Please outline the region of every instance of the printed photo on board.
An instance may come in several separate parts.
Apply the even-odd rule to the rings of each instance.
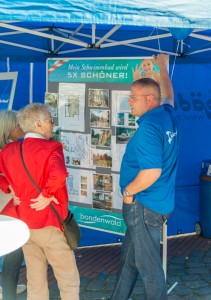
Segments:
[[[103,129],[91,128],[91,145],[94,146],[107,147],[111,147],[111,139],[112,131],[108,129]]]
[[[133,135],[136,129],[134,129],[126,127],[116,127],[116,143],[119,144],[123,144],[128,143],[128,142]]]
[[[57,117],[58,115],[58,93],[52,93],[46,92],[45,95],[45,103],[48,104],[52,117]]]
[[[111,151],[109,150],[93,149],[93,165],[97,167],[111,168],[112,166],[112,162]]]
[[[107,210],[111,210],[112,208],[112,198],[111,194],[99,193],[92,193],[93,201],[93,208],[98,209]]]
[[[98,191],[111,192],[113,191],[113,182],[112,175],[102,174],[93,174],[93,188]]]
[[[108,128],[110,128],[110,110],[106,110],[90,109],[90,127]]]
[[[89,89],[89,96],[88,103],[90,107],[97,107],[108,108],[109,106],[109,90],[105,89]]]

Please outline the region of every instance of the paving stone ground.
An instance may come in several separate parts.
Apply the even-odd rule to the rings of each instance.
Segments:
[[[175,286],[169,294],[168,299],[171,300],[211,300],[211,249],[207,250],[208,251],[198,250],[192,251],[190,255],[186,257],[178,256],[172,258],[168,261],[167,276],[167,286],[168,290]],[[115,285],[116,275],[102,273],[95,278],[81,278],[80,296],[80,300],[108,300],[110,297]],[[138,279],[132,294],[130,300],[144,300],[143,293],[143,286],[141,280]],[[50,286],[50,300],[60,299],[57,285],[55,283]],[[26,300],[26,292],[18,297],[18,300]]]
[[[187,257],[182,257],[180,256],[174,257],[168,262],[167,275],[167,286],[168,290],[172,288],[173,284],[177,286],[169,293],[168,300],[177,300],[181,299],[186,300],[211,300],[211,250],[205,251],[199,250],[195,250]],[[82,278],[81,282],[81,300],[92,300],[109,299],[115,284],[116,276],[111,275],[102,274],[95,279],[89,280]],[[131,296],[131,300],[144,299],[143,292],[143,285],[140,279],[138,280]]]
[[[187,300],[211,300],[211,240],[198,239],[197,237],[193,237],[179,248],[179,240],[175,243],[177,246],[177,251],[175,256],[168,256],[167,275],[167,288],[170,292],[168,296],[168,300],[178,300],[182,299]],[[76,255],[81,277],[80,296],[80,300],[109,300],[115,285],[118,261],[115,257],[119,257],[119,250],[113,247],[105,250],[105,251],[93,249],[87,250],[83,253],[80,249]],[[48,276],[50,287],[50,300],[60,299],[59,291],[51,270],[50,269]],[[144,300],[144,290],[142,281],[138,278],[132,294],[130,300]],[[26,300],[26,292],[17,297],[17,300]],[[24,271],[22,274],[21,283],[25,283],[26,282]],[[169,243],[169,253],[173,254],[173,249],[171,249],[171,240]],[[196,249],[190,250],[193,245]],[[99,255],[99,261],[97,258]]]

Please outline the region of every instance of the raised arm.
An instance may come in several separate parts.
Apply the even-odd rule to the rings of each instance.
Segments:
[[[162,100],[162,104],[169,104],[173,106],[174,108],[174,93],[172,83],[169,76],[168,72],[169,56],[169,55],[164,54],[160,54],[156,56],[153,56],[153,58],[155,62],[159,66],[160,70],[160,84]]]

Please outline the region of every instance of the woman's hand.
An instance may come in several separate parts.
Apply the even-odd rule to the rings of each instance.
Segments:
[[[13,203],[15,207],[16,206],[20,205],[21,202],[19,197],[16,196],[14,191],[12,187],[9,185],[9,187],[8,187],[11,193],[13,199]]]
[[[35,199],[31,199],[31,202],[33,202],[33,204],[30,204],[30,206],[31,208],[36,210],[37,211],[45,209],[51,202],[52,201],[57,204],[59,204],[59,201],[53,196],[49,198],[44,197],[42,194],[38,194],[40,195],[36,198]]]

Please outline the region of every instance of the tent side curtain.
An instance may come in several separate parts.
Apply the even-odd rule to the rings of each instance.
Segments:
[[[31,2],[27,0],[27,6],[26,1],[14,0],[10,6],[6,1],[0,0],[0,20],[5,21],[44,22],[74,23],[95,24],[113,24],[160,27],[191,28],[211,28],[211,0],[206,0],[200,1],[196,0],[192,0],[190,5],[190,0],[156,0],[152,2],[145,0],[133,0],[129,1],[123,0],[80,0],[76,1],[68,0],[50,0],[42,1],[35,0]]]

